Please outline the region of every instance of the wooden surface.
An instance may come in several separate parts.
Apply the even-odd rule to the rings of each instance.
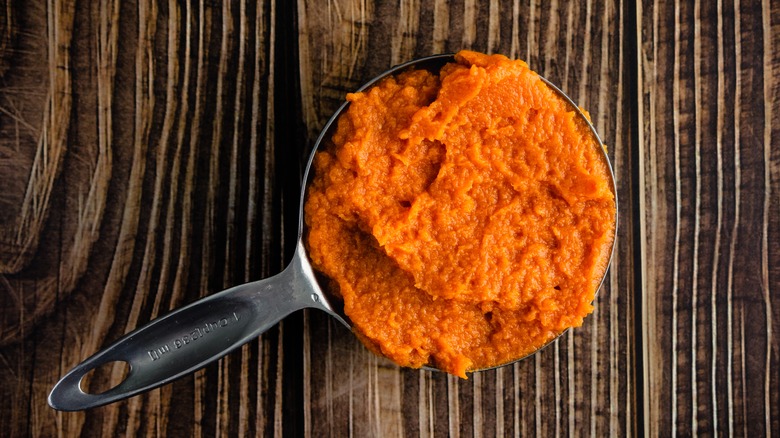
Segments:
[[[0,1],[0,394],[0,430],[7,436],[117,436],[122,435],[501,436],[726,434],[760,436],[780,432],[780,50],[780,4],[768,1],[645,1],[635,5],[611,1],[339,0],[257,1]],[[392,65],[414,58],[466,48],[522,58],[588,110],[608,146],[618,183],[620,233],[613,262],[591,317],[533,358],[462,380],[431,372],[401,369],[368,353],[347,330],[317,311],[294,313],[262,337],[202,371],[145,395],[88,412],[58,414],[46,405],[47,392],[66,370],[124,333],[170,309],[232,285],[278,273],[290,258],[296,241],[301,172],[316,135],[347,93]],[[122,370],[106,370],[91,377],[93,389],[119,381]]]
[[[728,1],[671,3],[643,1],[638,15],[641,20],[640,81],[636,95],[639,102],[638,119],[641,124],[640,224],[642,228],[643,351],[646,428],[650,433],[695,435],[717,430],[730,435],[761,436],[780,433],[780,187],[780,33],[780,3]]]

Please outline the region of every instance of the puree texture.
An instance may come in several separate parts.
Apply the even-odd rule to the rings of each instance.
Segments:
[[[346,95],[351,106],[339,119],[331,144],[316,154],[313,164],[314,177],[305,202],[308,252],[313,266],[329,278],[331,290],[343,298],[345,311],[360,339],[372,350],[404,366],[417,367],[428,364],[465,379],[467,371],[503,364],[533,352],[568,328],[580,325],[593,308],[592,302],[609,259],[615,232],[615,200],[609,170],[588,127],[579,114],[522,62],[463,50],[437,74],[415,69],[384,80],[367,91]]]

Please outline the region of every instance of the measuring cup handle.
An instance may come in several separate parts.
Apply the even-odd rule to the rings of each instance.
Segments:
[[[311,285],[301,274],[302,263],[298,254],[289,267],[277,276],[235,287],[207,297],[167,314],[128,334],[75,367],[56,384],[48,398],[49,405],[57,410],[71,411],[87,409],[127,398],[170,382],[203,367],[258,336],[290,313],[306,307],[321,307],[319,298],[311,295]],[[81,382],[85,375],[95,368],[115,361],[126,362],[130,369],[125,379],[118,385],[100,394],[91,394],[82,390]]]

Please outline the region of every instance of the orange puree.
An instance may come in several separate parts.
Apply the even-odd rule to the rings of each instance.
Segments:
[[[417,69],[385,79],[368,91],[348,95],[349,108],[340,118],[330,146],[315,156],[314,177],[305,206],[308,251],[314,267],[332,279],[330,286],[341,296],[356,333],[370,349],[404,366],[417,367],[427,364],[465,378],[466,372],[512,361],[538,349],[569,327],[580,326],[592,309],[592,303],[610,255],[615,229],[615,201],[608,169],[589,127],[567,102],[550,89],[524,62],[463,51],[437,75]]]

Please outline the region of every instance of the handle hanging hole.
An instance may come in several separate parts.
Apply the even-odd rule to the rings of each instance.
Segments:
[[[94,395],[98,395],[106,392],[121,384],[127,377],[131,367],[129,363],[124,361],[111,361],[103,364],[92,369],[83,376],[79,383],[81,390],[86,393]]]

